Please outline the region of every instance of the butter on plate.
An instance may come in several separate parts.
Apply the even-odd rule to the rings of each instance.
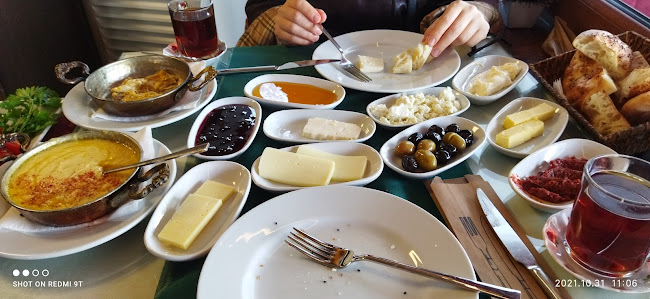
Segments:
[[[521,70],[521,68],[516,61],[510,63],[506,63],[500,66],[493,66],[488,70],[476,75],[470,82],[468,92],[480,96],[490,96],[511,85]]]

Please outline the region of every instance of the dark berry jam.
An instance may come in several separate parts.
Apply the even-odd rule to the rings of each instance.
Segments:
[[[207,151],[201,154],[209,156],[218,156],[227,155],[238,151],[244,147],[253,131],[255,126],[256,112],[252,107],[242,104],[233,104],[219,107],[210,112],[204,120],[199,130],[195,143],[198,144],[209,142],[210,145]]]

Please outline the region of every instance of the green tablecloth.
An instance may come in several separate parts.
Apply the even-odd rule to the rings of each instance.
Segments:
[[[166,262],[156,293],[156,298],[187,298],[196,297],[196,292],[200,271],[206,258],[202,258],[197,260],[188,262]],[[311,55],[316,46],[304,47],[265,46],[259,47],[234,48],[229,67],[237,67],[279,64],[290,61],[311,59]],[[435,205],[422,181],[408,179],[385,167],[379,178],[365,187],[371,188],[388,192],[413,202],[433,215],[444,223],[442,216]],[[261,73],[249,73],[224,76],[220,79],[219,86],[215,99],[234,96],[244,96],[243,89],[245,84]],[[358,91],[346,87],[346,96],[344,100],[336,109],[365,113],[365,109],[368,103],[386,95]],[[261,129],[250,148],[234,161],[239,163],[250,169],[252,164],[267,146],[278,148],[282,148],[288,145],[272,140],[265,136]],[[253,184],[247,201],[243,209],[243,214],[265,201],[275,196]],[[375,135],[365,143],[377,150],[398,131],[385,129],[378,126]],[[471,173],[466,163],[462,163],[441,174],[442,178],[454,178]],[[313,67],[306,67],[277,72],[310,76],[322,78]],[[263,119],[275,111],[263,106]]]

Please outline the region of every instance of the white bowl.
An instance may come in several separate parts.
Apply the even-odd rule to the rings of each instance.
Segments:
[[[247,83],[244,88],[244,92],[246,96],[253,99],[266,106],[277,108],[288,108],[311,109],[332,109],[339,105],[343,100],[345,96],[345,89],[341,86],[330,81],[308,76],[285,74],[267,74],[256,77]],[[282,82],[306,84],[321,88],[328,90],[333,90],[337,97],[336,101],[330,104],[324,105],[318,105],[284,102],[269,100],[259,97],[253,96],[253,89],[261,84],[268,82]]]
[[[508,156],[516,158],[522,158],[558,140],[561,135],[564,131],[568,122],[568,113],[566,109],[556,103],[537,98],[527,97],[522,97],[514,100],[506,105],[492,118],[486,129],[486,133],[489,143],[498,151]],[[501,146],[496,143],[496,135],[504,130],[503,123],[506,117],[510,114],[534,107],[542,103],[545,103],[555,108],[556,112],[552,118],[544,121],[544,130],[543,134],[515,147],[509,149]]]
[[[409,95],[413,95],[419,93],[433,95],[437,97],[440,93],[443,90],[448,87],[432,87],[428,88],[409,92],[395,94],[380,98],[374,101],[367,105],[366,109],[366,113],[378,124],[387,128],[396,129],[394,128],[401,129],[414,125],[414,123],[408,124],[387,124],[381,121],[370,112],[370,108],[377,105],[381,104],[385,104],[389,108],[396,102],[398,98],[404,94]],[[458,115],[466,111],[470,106],[470,101],[462,94],[456,91],[452,90],[457,99],[460,103],[460,109],[456,112],[449,115]]]
[[[351,111],[337,110],[288,109],[290,110],[282,110],[272,113],[265,120],[263,126],[263,131],[266,136],[277,141],[292,143],[305,143],[328,142],[345,141],[362,142],[367,140],[375,133],[376,127],[375,122],[369,117],[363,114]],[[315,117],[356,124],[361,127],[361,132],[359,138],[352,140],[319,140],[303,137],[302,132],[309,118],[315,118]]]
[[[195,157],[207,160],[226,160],[234,158],[246,151],[250,146],[255,138],[260,126],[260,124],[262,117],[262,110],[259,104],[255,101],[245,97],[228,97],[226,98],[218,99],[206,106],[197,117],[192,126],[189,132],[187,142],[188,148],[198,145],[195,141],[196,137],[203,122],[210,112],[219,107],[234,104],[242,104],[250,106],[255,111],[256,115],[255,124],[253,128],[253,131],[246,143],[239,151],[227,155],[217,156],[212,156],[200,154],[194,154]]]
[[[366,156],[368,160],[368,164],[366,168],[366,173],[362,179],[352,181],[331,183],[331,185],[340,185],[363,186],[377,179],[383,170],[384,164],[378,152],[370,146],[364,144],[353,142],[329,142],[325,143],[316,143],[308,145],[317,149],[334,154],[354,156]],[[259,187],[268,191],[277,193],[286,192],[309,187],[294,186],[275,182],[265,179],[259,175],[259,157],[253,163],[251,167],[252,181]],[[299,146],[293,146],[280,149],[286,151],[295,152]]]
[[[568,139],[550,145],[533,153],[522,160],[512,168],[509,174],[509,183],[512,188],[518,195],[522,197],[533,207],[541,211],[553,213],[572,207],[574,201],[560,204],[553,203],[533,198],[525,192],[514,182],[513,178],[524,178],[532,175],[536,175],[546,169],[550,161],[560,158],[574,157],[589,159],[596,156],[608,154],[616,154],[616,152],[608,147],[599,143],[590,140],[582,139]]]
[[[479,148],[485,143],[485,131],[479,125],[472,121],[458,116],[446,116],[428,120],[412,126],[400,132],[384,143],[380,150],[380,154],[386,165],[398,173],[407,177],[415,179],[426,179],[431,178],[462,162],[468,158]],[[459,155],[451,159],[447,164],[432,171],[415,173],[407,171],[402,168],[402,159],[395,154],[395,147],[402,141],[407,140],[408,136],[414,133],[419,132],[423,134],[427,132],[428,128],[433,125],[438,125],[444,128],[453,123],[458,124],[461,129],[467,129],[473,131],[473,144],[468,147]]]
[[[481,105],[488,104],[501,98],[513,89],[526,74],[529,69],[528,64],[520,60],[509,57],[496,55],[489,55],[476,59],[458,72],[452,81],[453,88],[457,90],[469,98],[472,104]],[[469,84],[474,76],[488,70],[493,66],[497,66],[513,62],[517,63],[521,68],[521,71],[509,86],[494,94],[489,96],[478,96],[467,91],[469,88]]]
[[[234,221],[239,215],[247,199],[251,185],[251,176],[248,170],[238,163],[227,161],[213,161],[200,164],[192,168],[178,180],[161,201],[152,215],[144,235],[144,241],[147,248],[154,255],[170,261],[184,261],[198,258],[207,254],[223,233]],[[161,242],[157,236],[187,196],[197,190],[206,180],[212,180],[224,184],[235,186],[235,194],[226,200],[214,216],[207,224],[187,250],[181,249]]]

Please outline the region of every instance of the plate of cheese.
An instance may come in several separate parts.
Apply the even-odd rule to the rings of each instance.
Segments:
[[[557,141],[563,132],[568,122],[568,112],[561,106],[556,103],[537,98],[527,97],[523,97],[514,100],[502,108],[492,119],[488,125],[486,131],[488,142],[498,151],[506,155],[517,158],[522,158]]]
[[[144,235],[144,242],[148,250],[153,254],[164,259],[172,261],[183,261],[195,259],[206,255],[222,234],[234,221],[239,215],[247,199],[251,185],[251,176],[249,171],[240,164],[229,161],[211,161],[195,166],[182,176],[162,200],[152,215]]]
[[[280,110],[269,115],[264,122],[263,131],[266,136],[277,141],[292,143],[308,143],[338,141],[347,141],[362,142],[368,140],[374,133],[376,129],[376,125],[371,118],[363,114],[350,111],[336,110],[289,109],[291,110]]]
[[[361,143],[351,142],[327,142],[296,146],[279,149],[267,147],[259,158],[254,161],[251,167],[251,173],[253,182],[262,189],[273,192],[286,192],[308,187],[331,185],[344,185],[363,186],[377,179],[383,170],[384,164],[378,152],[370,146]]]
[[[489,55],[476,59],[458,72],[452,81],[452,86],[457,90],[469,98],[473,104],[482,105],[488,104],[499,99],[512,90],[526,74],[529,68],[527,64],[522,61],[509,57],[494,55]]]

